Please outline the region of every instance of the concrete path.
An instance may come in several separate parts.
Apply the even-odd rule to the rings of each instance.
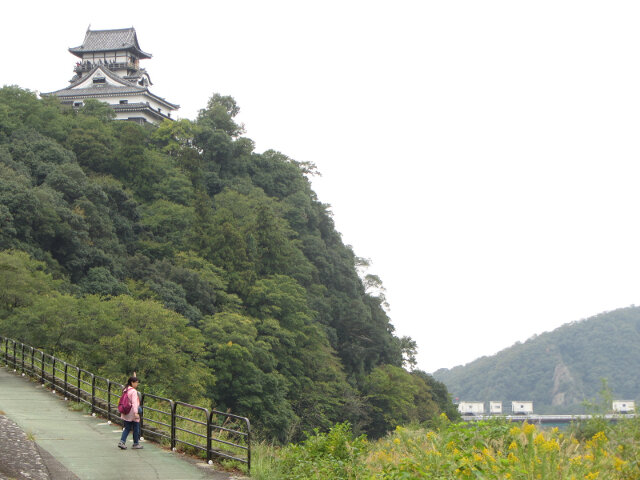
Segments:
[[[121,434],[121,428],[114,424],[107,424],[106,420],[68,409],[70,403],[26,377],[22,377],[3,366],[0,370],[0,414],[9,420],[0,423],[0,449],[5,454],[0,456],[0,478],[41,478],[40,466],[44,463],[50,479],[110,480],[123,478],[183,480],[194,479],[233,479],[232,475],[215,471],[212,467],[179,454],[165,450],[150,442],[143,442],[144,450],[122,450],[116,447]],[[22,432],[22,437],[17,428],[9,428],[14,421]],[[128,447],[132,445],[131,434],[128,440]],[[26,444],[35,442],[35,449]]]

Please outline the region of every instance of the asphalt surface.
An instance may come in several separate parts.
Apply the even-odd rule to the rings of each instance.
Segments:
[[[46,480],[50,479],[51,477],[42,457],[36,446],[35,442],[31,441],[25,433],[13,422],[3,415],[0,415],[0,479],[23,479]]]
[[[213,467],[189,457],[163,449],[159,446],[150,442],[143,442],[144,450],[121,450],[116,447],[121,434],[121,428],[103,419],[68,409],[70,403],[34,382],[5,367],[0,367],[0,480],[21,480],[25,479],[46,480],[111,480],[120,478],[181,480],[200,479],[231,480],[238,478],[228,473],[216,471]],[[131,434],[127,442],[130,448],[132,440]]]

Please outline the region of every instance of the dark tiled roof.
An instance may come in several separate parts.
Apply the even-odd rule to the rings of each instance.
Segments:
[[[109,105],[115,110],[133,110],[145,108],[143,109],[149,108],[149,106],[147,103],[138,102],[134,102],[136,103],[119,104]]]
[[[94,86],[86,88],[68,88],[48,93],[42,95],[56,95],[60,97],[67,97],[96,96],[108,95],[127,94],[143,93],[147,91],[147,89],[143,87],[127,86],[113,86],[108,84],[103,86]]]
[[[118,95],[141,94],[146,94],[153,98],[161,104],[165,104],[168,108],[179,109],[179,105],[170,103],[165,99],[150,92],[148,88],[130,84],[129,83],[117,86],[106,84],[84,88],[71,88],[80,83],[79,81],[67,88],[52,92],[44,93],[40,95],[56,95],[62,99],[69,98],[98,97]]]
[[[50,95],[55,95],[61,98],[61,100],[78,99],[88,97],[92,97],[96,98],[120,95],[141,94],[147,95],[166,107],[170,109],[179,109],[179,105],[170,103],[165,99],[151,93],[147,87],[137,85],[135,81],[133,82],[114,73],[104,66],[98,64],[81,77],[72,82],[67,88],[56,91],[40,94],[45,96]],[[92,84],[88,87],[78,88],[73,88],[80,85],[96,72],[96,70],[100,70],[105,76],[111,79],[120,85],[114,85],[109,83],[97,84],[99,85]]]
[[[121,50],[132,50],[141,58],[151,58],[151,54],[142,51],[139,45],[135,29],[133,27],[125,29],[103,30],[87,30],[83,45],[71,48],[68,50],[75,55],[81,57],[83,53],[99,52]]]
[[[121,104],[109,105],[117,112],[132,112],[143,111],[151,115],[159,120],[167,119],[171,119],[170,115],[153,109],[148,104],[144,103],[131,103],[127,104]]]

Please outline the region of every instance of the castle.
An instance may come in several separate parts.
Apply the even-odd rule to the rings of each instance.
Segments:
[[[139,66],[140,60],[151,58],[151,54],[145,52],[140,48],[134,27],[125,29],[105,30],[87,30],[84,41],[81,46],[69,48],[69,51],[79,59],[74,68],[75,74],[67,88],[44,94],[58,96],[63,104],[81,107],[85,99],[94,98],[109,104],[115,112],[115,118],[119,120],[131,120],[143,123],[159,124],[166,119],[171,119],[171,113],[180,107],[151,93],[149,89],[152,83],[147,70]]]

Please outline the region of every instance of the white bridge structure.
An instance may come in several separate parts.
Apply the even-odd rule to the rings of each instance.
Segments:
[[[488,420],[500,418],[510,422],[521,423],[525,422],[533,424],[556,424],[577,422],[587,420],[595,416],[586,414],[576,415],[544,415],[530,414],[528,415],[482,415],[462,416],[463,421],[471,422]],[[615,422],[623,419],[636,418],[636,414],[631,413],[629,414],[607,414],[602,417],[611,422]]]
[[[533,405],[533,401],[515,401],[511,402],[511,411],[509,415],[503,412],[502,401],[489,401],[489,413],[485,414],[485,402],[473,402],[463,401],[458,403],[458,409],[464,421],[476,421],[487,420],[493,418],[503,418],[511,422],[548,423],[567,423],[589,419],[593,416],[584,414],[578,415],[565,414],[561,415],[546,415],[534,414]],[[620,419],[635,417],[635,401],[631,400],[613,400],[611,412],[603,417],[610,421],[616,421]]]

